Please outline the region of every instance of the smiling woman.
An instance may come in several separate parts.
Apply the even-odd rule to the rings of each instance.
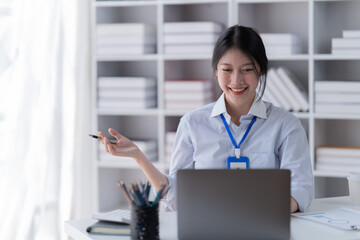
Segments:
[[[289,197],[291,204],[291,212],[306,210],[313,198],[313,182],[309,148],[305,132],[299,120],[292,114],[261,99],[265,86],[268,61],[263,43],[257,32],[253,28],[235,25],[222,32],[214,48],[212,62],[213,69],[223,93],[216,102],[203,106],[185,114],[181,119],[179,123],[171,156],[170,173],[166,174],[161,173],[147,158],[134,143],[117,132],[113,129],[109,129],[109,133],[117,139],[117,144],[111,144],[102,132],[98,133],[101,138],[107,152],[114,155],[133,157],[157,190],[163,183],[172,186],[163,201],[170,210],[177,210],[176,186],[177,172],[181,169],[212,169],[231,168],[235,166],[246,169],[267,168],[289,169],[292,173],[291,180],[291,193]]]
[[[77,214],[87,208],[86,216],[92,212],[84,200],[78,200],[76,193],[87,199],[90,194],[79,190],[84,184],[81,179],[89,178],[91,167],[86,161],[90,158],[89,152],[74,146],[83,141],[82,147],[88,147],[86,135],[90,128],[88,104],[90,91],[88,80],[89,70],[88,45],[88,1],[52,0],[13,0],[8,11],[12,23],[7,25],[11,31],[7,31],[6,37],[11,39],[11,44],[5,46],[1,40],[5,35],[0,36],[0,48],[6,51],[8,58],[0,73],[0,85],[3,116],[1,137],[6,140],[0,142],[1,155],[0,188],[2,195],[0,199],[0,211],[3,219],[0,223],[1,239],[62,239],[62,223],[72,215],[80,217],[86,215]],[[74,213],[73,207],[79,206]]]

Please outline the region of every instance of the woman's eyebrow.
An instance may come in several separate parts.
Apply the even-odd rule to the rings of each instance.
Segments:
[[[241,67],[251,65],[253,66],[254,64],[250,62],[248,63],[246,63],[240,66]],[[221,63],[219,65],[233,66],[231,65],[233,64],[225,63]]]

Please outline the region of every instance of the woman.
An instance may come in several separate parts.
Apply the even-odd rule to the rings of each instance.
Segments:
[[[162,184],[171,184],[172,187],[163,201],[169,209],[176,210],[176,172],[180,169],[193,168],[197,169],[234,167],[239,168],[278,168],[291,170],[291,212],[306,210],[313,198],[313,180],[308,144],[305,132],[299,120],[290,113],[267,102],[261,100],[265,87],[268,61],[263,43],[257,32],[251,28],[236,25],[227,29],[221,34],[215,46],[212,59],[212,66],[220,87],[223,93],[217,101],[185,114],[180,121],[173,149],[169,176],[161,173],[130,140],[122,136],[113,129],[109,129],[109,133],[117,139],[117,144],[111,144],[102,132],[98,132],[107,152],[117,156],[126,156],[134,158],[154,187],[159,190]]]

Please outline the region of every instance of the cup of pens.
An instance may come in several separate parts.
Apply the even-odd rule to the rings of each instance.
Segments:
[[[118,182],[118,185],[121,189],[131,205],[131,222],[130,226],[131,232],[131,239],[142,240],[148,239],[149,240],[155,240],[159,239],[159,202],[162,197],[165,196],[169,188],[164,185],[161,188],[157,193],[153,201],[149,201],[149,195],[151,187],[149,183],[131,184],[131,187],[129,188],[122,182]]]

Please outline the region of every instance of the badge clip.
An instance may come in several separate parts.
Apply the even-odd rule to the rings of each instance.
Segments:
[[[240,148],[235,148],[235,155],[237,159],[240,159]]]

